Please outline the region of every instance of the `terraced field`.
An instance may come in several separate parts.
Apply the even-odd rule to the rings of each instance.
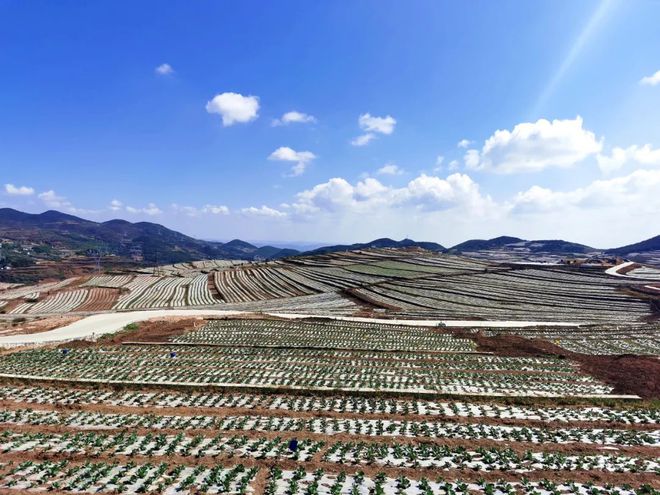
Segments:
[[[660,313],[660,289],[656,288],[658,275],[653,269],[625,264],[612,268],[492,263],[420,250],[373,249],[362,251],[295,258],[263,263],[238,263],[220,260],[213,260],[169,266],[158,271],[168,275],[122,274],[82,277],[27,287],[0,286],[0,305],[5,313],[40,316],[60,313],[169,308],[212,308],[233,310],[296,312],[329,315],[380,315],[399,319],[406,318],[449,320],[490,320],[625,324],[640,323],[657,318]]]
[[[88,340],[4,349],[0,359],[0,493],[111,493],[333,495],[562,495],[654,495],[660,493],[660,360],[660,325],[652,322],[659,303],[639,288],[656,284],[641,267],[633,277],[598,269],[494,264],[452,256],[382,249],[308,257],[257,264],[206,262],[168,266],[166,276],[143,273],[97,275],[28,287],[0,286],[0,309],[7,319],[155,308],[211,308],[249,311],[248,316],[192,316],[133,324],[116,334],[88,335]],[[468,321],[419,326],[414,322],[388,322],[387,318]],[[521,326],[525,321],[576,322],[582,326]],[[257,315],[257,311],[308,314],[303,318]],[[376,316],[381,319],[335,319],[322,316]],[[131,318],[131,312],[111,317]],[[498,320],[498,327],[482,320]]]
[[[660,410],[653,402],[598,403],[603,399],[575,398],[585,391],[608,394],[608,386],[580,372],[572,362],[553,358],[512,358],[479,352],[475,341],[436,329],[341,322],[222,319],[178,332],[169,343],[94,345],[79,348],[16,352],[4,357],[1,370],[31,376],[32,384],[11,383],[0,386],[0,489],[12,492],[144,493],[311,494],[541,494],[655,494],[659,488]],[[450,398],[396,388],[414,376],[441,376],[447,385],[458,371],[474,380],[485,379],[482,387],[501,387],[509,398],[477,397]],[[528,399],[552,382],[565,405],[558,406],[546,399]],[[277,383],[289,365],[295,369],[290,379],[304,384],[299,391]],[[346,391],[331,388],[320,394],[318,380],[337,379]],[[369,377],[380,376],[382,391],[363,390]],[[328,375],[325,367],[334,360],[342,363]],[[233,373],[233,385],[223,382],[224,372]],[[263,393],[241,390],[240,384],[251,390],[267,384]],[[113,389],[112,381],[119,378],[126,383]],[[57,385],[58,378],[77,383]],[[515,394],[529,397],[516,404]],[[364,351],[342,351],[347,345]]]

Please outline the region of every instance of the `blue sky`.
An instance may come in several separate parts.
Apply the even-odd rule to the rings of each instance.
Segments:
[[[0,0],[0,205],[35,212],[53,208],[96,220],[115,218],[152,221],[203,238],[320,242],[355,242],[383,236],[431,240],[451,245],[468,238],[513,235],[529,238],[565,238],[601,247],[618,245],[660,234],[660,172],[660,1],[527,1],[187,2],[61,2]]]

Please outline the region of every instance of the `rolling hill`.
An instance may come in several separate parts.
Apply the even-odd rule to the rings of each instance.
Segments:
[[[448,252],[457,253],[476,252],[490,250],[508,251],[515,252],[525,251],[531,254],[540,253],[544,253],[560,255],[579,254],[584,254],[600,250],[585,245],[561,240],[526,240],[515,237],[503,236],[487,240],[481,240],[479,239],[466,241],[450,248]]]
[[[639,254],[648,253],[654,251],[660,251],[660,235],[659,235],[652,238],[636,243],[613,249],[607,251],[610,253],[625,256],[631,254]]]
[[[39,214],[24,213],[10,208],[2,208],[0,212],[0,238],[3,242],[3,251],[5,259],[12,253],[23,261],[31,255],[35,258],[44,257],[54,259],[69,255],[84,255],[92,251],[98,251],[117,256],[141,260],[147,263],[173,263],[213,258],[222,258],[252,260],[256,258],[271,259],[298,253],[294,250],[277,248],[272,246],[258,247],[238,239],[225,243],[199,240],[154,223],[146,222],[133,223],[118,219],[100,223],[52,210]]]
[[[438,252],[443,252],[447,249],[440,244],[433,242],[420,242],[409,239],[405,239],[398,241],[388,238],[381,238],[365,243],[358,243],[347,245],[334,245],[322,247],[314,250],[303,253],[312,255],[319,254],[325,254],[335,252],[373,248],[399,248],[416,247]]]

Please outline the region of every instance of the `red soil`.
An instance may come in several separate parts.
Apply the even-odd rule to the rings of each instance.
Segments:
[[[506,356],[535,357],[550,356],[573,361],[578,363],[582,371],[614,387],[613,394],[634,394],[646,399],[660,399],[660,361],[656,357],[632,355],[604,356],[598,356],[575,353],[541,339],[528,339],[520,336],[501,334],[490,337],[485,336],[481,332],[474,334],[463,332],[457,332],[463,337],[470,338],[478,344],[478,350],[492,352],[496,355]]]

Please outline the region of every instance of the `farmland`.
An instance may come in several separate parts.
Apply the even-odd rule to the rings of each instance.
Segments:
[[[495,263],[419,250],[370,249],[362,251],[298,257],[269,262],[251,263],[215,260],[170,265],[151,273],[139,272],[76,277],[59,282],[49,282],[31,286],[0,286],[0,306],[5,314],[39,318],[52,314],[139,310],[165,308],[212,308],[232,310],[295,312],[323,315],[378,315],[397,319],[408,318],[448,320],[491,320],[623,324],[643,323],[660,315],[660,289],[656,288],[658,275],[654,269],[625,263],[615,268]]]
[[[10,352],[0,361],[1,489],[30,491],[160,493],[348,494],[553,493],[651,493],[659,488],[660,411],[655,402],[631,399],[637,395],[595,373],[586,373],[578,362],[558,355],[516,356],[483,347],[492,330],[457,329],[312,318],[292,320],[235,316],[168,323],[170,330],[154,340],[146,323],[109,339]],[[523,329],[513,327],[502,334],[518,336]]]
[[[636,289],[656,283],[637,267],[635,277],[594,268],[494,264],[448,255],[380,249],[297,258],[263,263],[203,262],[174,264],[158,273],[112,273],[42,283],[36,286],[2,286],[0,293],[6,323],[22,317],[30,323],[68,317],[99,323],[73,337],[39,341],[38,333],[30,346],[8,345],[0,358],[0,493],[112,493],[332,495],[580,494],[649,495],[660,491],[659,325],[653,322],[658,303]],[[125,318],[119,327],[103,328],[104,315]],[[130,320],[146,310],[158,310],[159,320]],[[22,343],[13,326],[5,340]]]

